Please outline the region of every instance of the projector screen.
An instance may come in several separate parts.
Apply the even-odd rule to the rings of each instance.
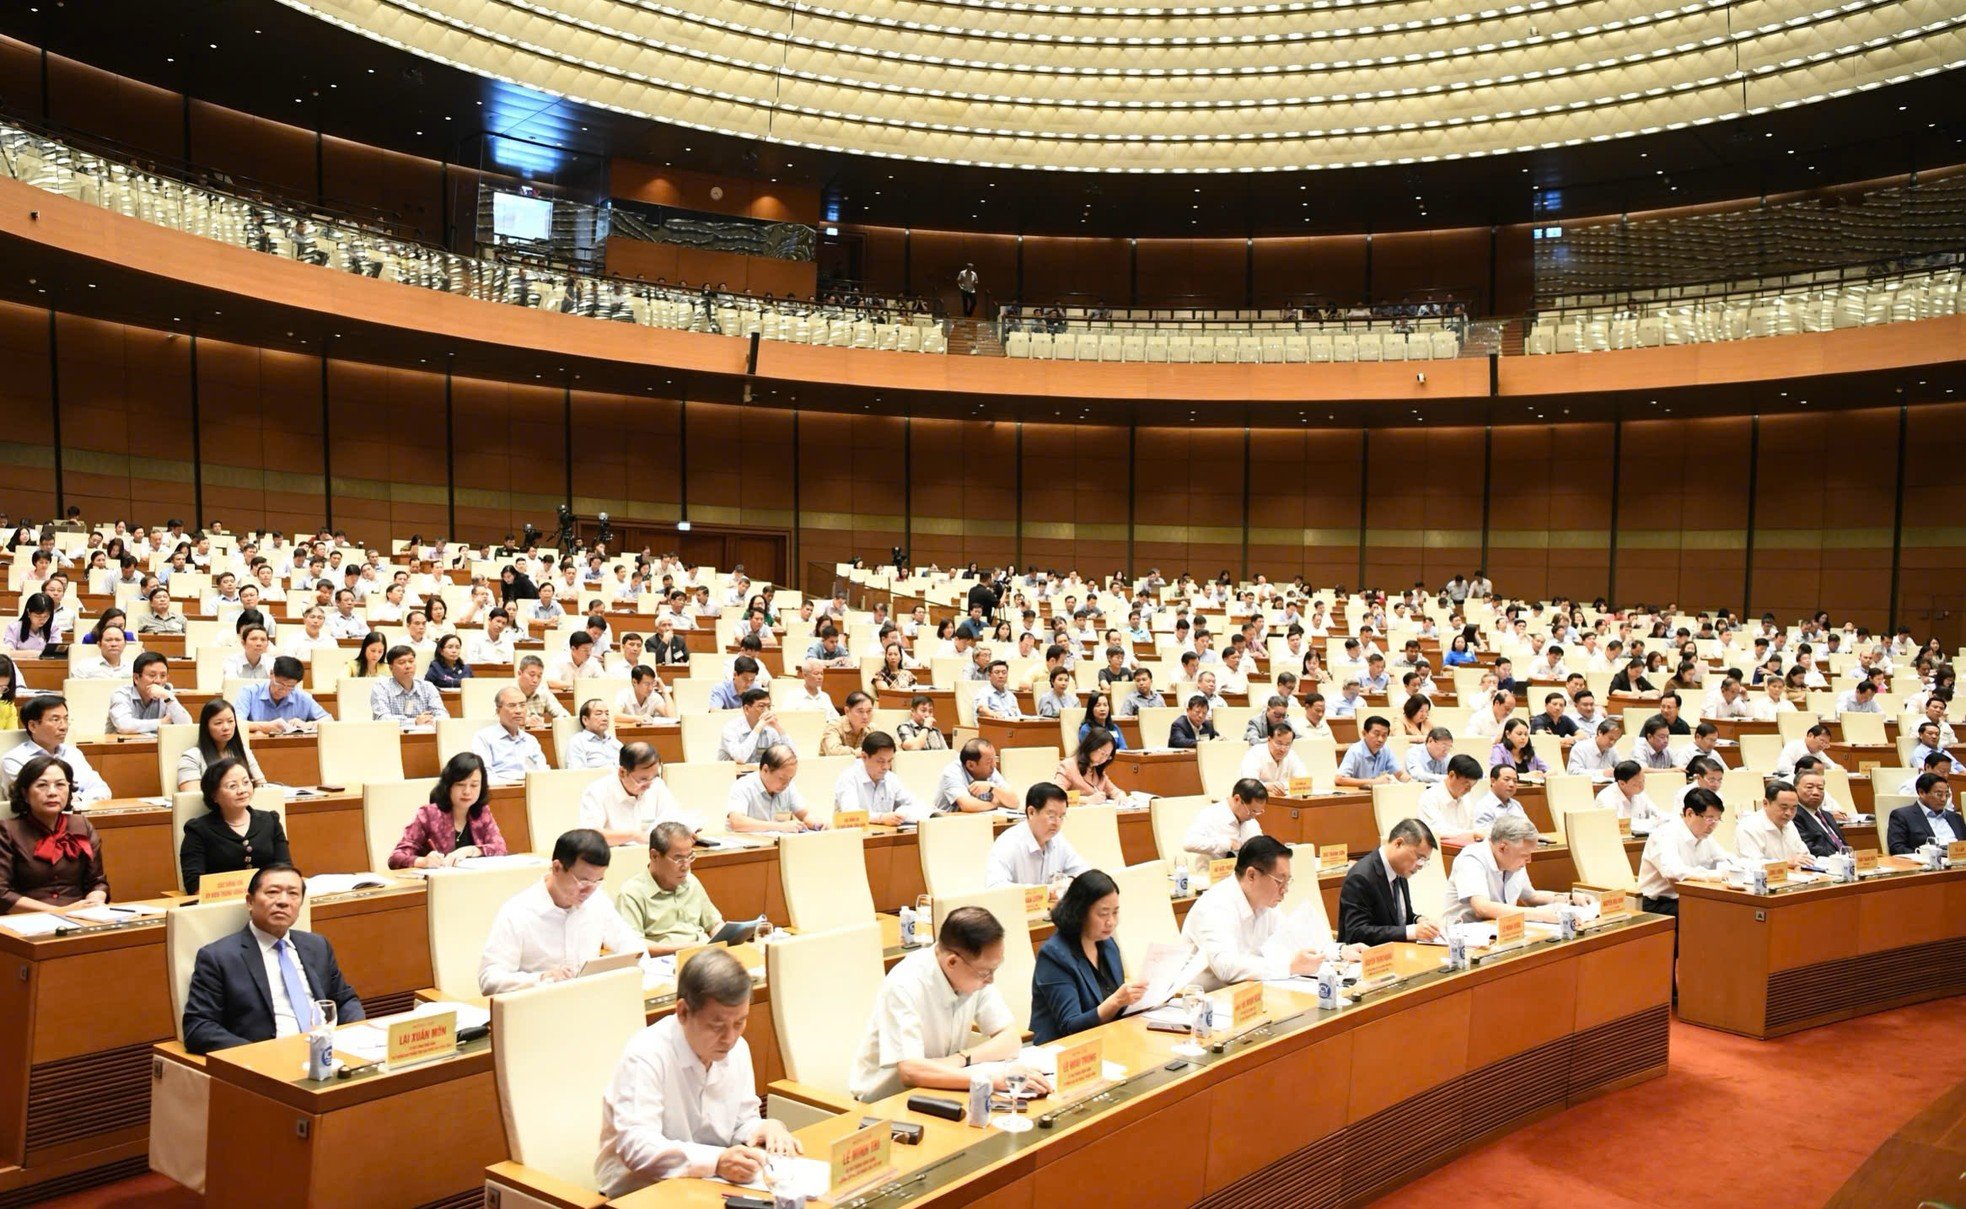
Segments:
[[[552,210],[552,202],[547,199],[529,197],[517,194],[498,192],[493,196],[493,230],[495,235],[504,238],[544,242],[550,237]]]

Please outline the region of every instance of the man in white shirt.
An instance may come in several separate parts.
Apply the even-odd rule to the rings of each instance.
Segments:
[[[506,686],[495,694],[496,723],[478,730],[472,741],[472,750],[484,761],[487,777],[493,784],[513,784],[523,782],[528,771],[545,771],[549,765],[537,739],[525,727],[525,700],[521,690],[515,686]]]
[[[1780,713],[1793,712],[1796,707],[1787,697],[1785,681],[1778,675],[1770,674],[1762,682],[1764,693],[1752,702],[1751,715],[1754,720],[1765,721],[1776,721]]]
[[[286,654],[292,655],[311,662],[314,652],[324,649],[333,650],[337,647],[334,639],[325,630],[327,612],[318,605],[310,605],[304,613],[302,631],[298,636],[289,631],[283,642]]]
[[[1568,773],[1597,777],[1610,773],[1619,761],[1615,748],[1623,733],[1621,721],[1607,718],[1589,738],[1580,737],[1572,748],[1567,768]]]
[[[266,679],[270,677],[273,659],[269,635],[264,625],[250,624],[239,632],[240,652],[228,657],[223,664],[222,677],[230,679]]]
[[[415,675],[416,654],[408,646],[398,645],[387,649],[386,660],[390,675],[377,678],[370,691],[372,716],[376,721],[391,720],[407,725],[427,726],[449,715],[435,685]]]
[[[550,868],[543,878],[504,903],[493,921],[478,970],[479,993],[488,996],[577,977],[582,967],[605,952],[642,954],[647,946],[601,889],[611,854],[605,838],[597,831],[576,828],[563,834],[555,841]]]
[[[1672,737],[1669,723],[1662,716],[1654,715],[1641,726],[1639,741],[1633,746],[1633,757],[1643,768],[1659,770],[1678,768],[1681,763],[1670,749],[1669,745]]]
[[[1329,941],[1316,949],[1296,949],[1283,931],[1284,915],[1280,908],[1292,880],[1291,850],[1271,836],[1259,835],[1245,841],[1237,854],[1235,877],[1210,886],[1195,902],[1183,923],[1182,935],[1193,951],[1198,970],[1195,981],[1207,991],[1240,982],[1314,976],[1324,961],[1341,957],[1339,946]]]
[[[661,759],[654,747],[641,741],[622,746],[614,773],[597,779],[584,791],[580,799],[578,821],[580,827],[601,832],[611,845],[646,843],[654,827],[664,821],[679,821],[695,833],[703,825],[693,812],[684,813],[661,775]]]
[[[1008,664],[1002,660],[993,660],[986,667],[987,686],[976,694],[975,704],[978,715],[1005,720],[1018,720],[1023,716],[1015,695],[1008,687]]]
[[[1677,883],[1688,878],[1717,880],[1724,877],[1730,859],[1711,837],[1723,817],[1724,807],[1719,795],[1706,789],[1694,789],[1685,796],[1680,817],[1657,828],[1647,840],[1639,863],[1638,887],[1645,912],[1677,916],[1679,904]]]
[[[614,718],[617,725],[630,726],[647,725],[659,719],[674,719],[678,708],[655,669],[642,664],[635,664],[628,673],[629,684],[616,694],[613,703]]]
[[[1443,777],[1423,790],[1416,806],[1417,816],[1432,832],[1440,843],[1469,844],[1480,838],[1475,825],[1473,787],[1483,779],[1482,767],[1473,756],[1457,754],[1448,759]]]
[[[1609,715],[1599,707],[1594,693],[1587,689],[1583,689],[1571,695],[1571,709],[1565,714],[1577,727],[1576,739],[1579,743],[1610,721]]]
[[[169,682],[168,662],[165,656],[156,651],[146,651],[136,657],[130,683],[116,689],[111,697],[108,712],[108,730],[114,734],[156,734],[162,724],[189,724],[193,720],[176,698],[175,690]]]
[[[995,809],[1013,810],[1016,801],[998,767],[997,752],[993,745],[983,739],[969,739],[942,772],[932,806],[934,812],[980,812]]]
[[[1721,680],[1715,697],[1707,706],[1705,712],[1707,719],[1752,719],[1755,711],[1749,700],[1745,689],[1737,677],[1730,675]]]
[[[1883,714],[1884,710],[1876,698],[1877,686],[1873,680],[1865,679],[1860,681],[1851,689],[1839,695],[1834,704],[1834,716],[1839,718],[1845,714],[1854,713]]]
[[[1300,737],[1316,737],[1335,743],[1335,737],[1327,720],[1327,701],[1321,692],[1311,692],[1303,698],[1304,717],[1296,724]]]
[[[801,666],[801,683],[787,690],[780,690],[780,708],[787,712],[808,711],[822,713],[829,722],[839,717],[839,712],[824,689],[825,667],[819,660],[807,659]]]
[[[604,675],[603,661],[598,657],[592,636],[584,630],[569,635],[567,646],[568,656],[556,666],[548,679],[549,685],[555,688],[574,688],[578,679],[597,679]]]
[[[993,980],[1004,963],[1005,927],[986,909],[967,905],[948,912],[933,946],[910,953],[887,974],[850,1069],[848,1087],[855,1100],[869,1104],[911,1088],[967,1092],[973,1072],[981,1068],[999,1090],[1006,1086],[1005,1075],[1015,1069],[1025,1075],[1028,1085],[1041,1094],[1051,1089],[1046,1078],[1014,1063],[1022,1047],[1021,1033]],[[986,1040],[971,1043],[973,1032]],[[1016,943],[1028,943],[1020,933]]]
[[[1288,719],[1272,723],[1267,740],[1249,748],[1242,759],[1239,771],[1241,777],[1254,779],[1263,784],[1268,793],[1281,797],[1290,796],[1292,780],[1309,778],[1308,771],[1293,749],[1294,729]]]
[[[1487,839],[1464,847],[1456,857],[1450,874],[1442,925],[1479,920],[1492,920],[1526,907],[1527,919],[1554,923],[1556,916],[1554,904],[1568,895],[1539,891],[1530,882],[1527,867],[1539,842],[1535,825],[1524,815],[1509,813],[1496,817]]]
[[[771,691],[753,686],[741,694],[738,715],[727,722],[722,732],[716,758],[743,764],[757,763],[764,749],[778,745],[792,746],[790,740],[783,732],[774,709]]]
[[[1250,661],[1240,648],[1231,646],[1224,654],[1216,671],[1219,691],[1225,694],[1248,694],[1249,686],[1246,668]]]
[[[467,644],[466,659],[468,663],[507,664],[514,662],[517,636],[510,628],[510,616],[503,607],[494,609],[486,616],[484,632],[471,638]]]
[[[788,745],[774,744],[759,752],[756,770],[736,779],[727,800],[727,827],[734,832],[799,832],[824,829],[825,823],[811,814],[794,782],[798,767],[798,757]]]
[[[616,1197],[664,1178],[716,1176],[735,1184],[750,1184],[762,1175],[772,1156],[800,1155],[803,1149],[780,1122],[761,1118],[749,1046],[743,1036],[754,990],[748,973],[726,949],[700,951],[678,974],[675,1012],[638,1033],[624,1050],[604,1098],[600,1146],[595,1165],[595,1183],[604,1196]]]
[[[1506,723],[1512,715],[1516,702],[1514,694],[1508,691],[1499,691],[1487,709],[1476,710],[1470,717],[1465,733],[1471,737],[1499,739]]]
[[[1751,865],[1761,865],[1781,861],[1797,867],[1810,863],[1811,855],[1794,822],[1799,805],[1799,796],[1795,786],[1785,781],[1769,781],[1764,792],[1764,808],[1741,819],[1736,830],[1736,849],[1740,857]]]
[[[1024,804],[1025,819],[1006,830],[992,844],[986,868],[986,887],[1049,885],[1055,902],[1068,881],[1091,867],[1061,834],[1069,802],[1065,790],[1051,781],[1038,781],[1028,789]]]
[[[1819,723],[1810,727],[1802,738],[1791,741],[1783,747],[1777,759],[1774,771],[1775,776],[1786,779],[1793,776],[1796,762],[1804,756],[1814,756],[1826,767],[1839,767],[1825,754],[1830,743],[1830,734],[1827,726]]]
[[[1613,767],[1613,782],[1602,789],[1595,798],[1595,807],[1616,811],[1618,818],[1631,820],[1631,833],[1636,836],[1647,835],[1670,817],[1647,797],[1645,772],[1636,761],[1624,760]]]
[[[1428,785],[1438,784],[1445,778],[1453,743],[1453,733],[1446,727],[1436,726],[1430,729],[1423,743],[1409,745],[1404,766],[1410,779]]]
[[[1236,855],[1245,842],[1263,834],[1259,821],[1267,805],[1268,793],[1260,781],[1245,776],[1234,784],[1226,801],[1203,806],[1195,815],[1183,838],[1183,850],[1216,859]]]
[[[840,773],[834,788],[834,811],[865,810],[871,824],[897,827],[906,824],[918,824],[931,814],[929,809],[891,769],[897,748],[893,737],[882,731],[869,731],[861,742],[857,759]]]
[[[105,780],[90,765],[76,746],[67,742],[70,725],[70,712],[64,697],[53,693],[43,693],[30,698],[18,706],[19,718],[28,740],[12,745],[0,759],[0,796],[10,793],[15,779],[24,765],[36,755],[54,756],[66,762],[70,767],[72,788],[71,808],[111,798],[111,791]]]

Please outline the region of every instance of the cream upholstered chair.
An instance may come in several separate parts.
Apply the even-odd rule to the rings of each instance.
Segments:
[[[1409,901],[1417,914],[1438,920],[1444,912],[1448,887],[1445,858],[1436,853],[1436,857],[1414,872],[1408,879]]]
[[[1552,773],[1545,780],[1546,801],[1556,835],[1567,839],[1567,814],[1572,811],[1593,809],[1596,785],[1588,776]]]
[[[478,998],[478,967],[494,917],[505,902],[545,875],[541,866],[512,865],[486,869],[434,869],[426,877],[428,937],[435,988],[447,996]]]
[[[341,722],[358,723],[373,721],[372,690],[378,678],[341,675],[335,681],[333,686],[336,696],[335,718]]]
[[[738,711],[725,710],[694,714],[683,713],[680,718],[680,733],[685,761],[692,763],[709,763],[717,760],[717,753],[723,729],[730,719],[739,715]]]
[[[182,1052],[184,1010],[197,953],[208,944],[244,929],[248,919],[247,906],[241,901],[175,907],[165,914],[166,960],[176,1044],[162,1046],[152,1067],[151,1094],[152,1122],[149,1134],[150,1168],[197,1192],[205,1190],[209,1110],[209,1078],[202,1057]],[[294,927],[304,930],[311,928],[311,904],[303,901]]]
[[[810,710],[794,710],[777,713],[782,731],[801,760],[818,756],[820,740],[829,719],[821,712]]]
[[[1590,885],[1636,892],[1637,882],[1632,862],[1624,849],[1616,812],[1598,807],[1568,811],[1565,816],[1565,831],[1571,850],[1578,880]],[[1567,889],[1563,887],[1547,887],[1556,890]]]
[[[1319,866],[1318,846],[1314,844],[1289,844],[1292,860],[1292,884],[1280,906],[1287,919],[1301,908],[1307,909],[1326,934],[1334,933],[1334,927],[1326,909],[1318,876]]]
[[[461,682],[457,716],[490,719],[496,716],[496,697],[499,690],[516,685],[516,679],[501,677],[474,677]]]
[[[485,727],[496,724],[495,716],[466,716],[438,719],[435,729],[435,738],[437,758],[440,767],[459,754],[471,751],[476,734]]]
[[[923,820],[918,829],[918,848],[925,889],[933,897],[974,893],[985,888],[989,850],[993,842],[994,816],[990,813],[957,813],[939,815]]]
[[[796,1128],[857,1107],[848,1089],[851,1067],[865,1021],[871,1018],[884,976],[881,928],[872,918],[849,927],[778,938],[765,948],[767,983],[772,989],[772,1022],[786,1078],[771,1085],[768,1096],[769,1115]],[[815,1002],[828,1005],[825,1011],[810,1010]]]
[[[1199,772],[1205,794],[1213,801],[1225,800],[1240,774],[1240,767],[1248,749],[1240,740],[1240,728],[1235,735],[1229,736],[1225,730],[1223,740],[1199,743],[1196,749]]]
[[[736,765],[728,761],[665,763],[662,775],[680,808],[692,814],[701,822],[706,833],[722,834],[728,831],[729,797],[735,781]]]
[[[195,722],[186,724],[162,724],[157,731],[159,783],[165,793],[175,791],[177,784],[177,765],[182,754],[197,743],[198,727]],[[243,743],[247,738],[242,729],[240,736]]]
[[[896,752],[890,775],[898,775],[920,801],[927,805],[932,805],[943,772],[958,756],[957,752],[946,750],[905,750]]]
[[[527,989],[493,998],[491,1006],[495,1078],[510,1159],[488,1169],[487,1182],[502,1205],[600,1205],[605,1201],[594,1184],[595,1140],[600,1134],[603,1097],[625,1047],[645,1025],[640,970],[626,969]],[[577,1029],[582,1043],[571,1047],[564,1042]]]
[[[172,792],[172,848],[173,864],[177,871],[180,891],[194,895],[198,887],[182,885],[182,867],[177,858],[182,848],[185,826],[190,819],[206,813],[207,807],[201,791]],[[286,822],[287,805],[284,792],[277,787],[267,786],[255,791],[251,803],[253,809],[273,812],[279,817],[283,830]]]
[[[324,722],[320,724],[318,738],[319,765],[322,784],[354,787],[373,782],[398,781],[404,779],[401,751],[401,731],[394,722]]]
[[[1029,921],[1024,912],[1024,892],[1022,886],[1006,885],[965,894],[938,896],[933,904],[934,924],[938,937],[943,923],[949,913],[962,906],[982,907],[996,917],[1005,930],[1005,958],[994,982],[1020,1031],[1029,1029],[1032,985],[1035,969],[1035,951],[1031,942]]]
[[[524,782],[526,813],[533,851],[550,854],[557,837],[577,827],[580,799],[590,784],[604,776],[613,775],[610,769],[559,769],[527,772]]]
[[[1036,783],[1051,780],[1062,755],[1059,748],[1047,747],[1012,747],[998,751],[999,771],[1009,786],[1016,801],[1022,803],[1029,788]]]
[[[1378,838],[1383,841],[1394,825],[1404,819],[1417,816],[1419,799],[1426,786],[1416,782],[1398,782],[1387,784],[1380,784],[1372,786],[1372,802]]]
[[[108,731],[108,707],[113,693],[129,681],[118,678],[82,679],[69,678],[63,681],[62,694],[67,703],[69,718],[68,742],[77,744],[101,740]]]
[[[1140,971],[1148,948],[1154,943],[1178,943],[1181,938],[1180,926],[1174,916],[1165,861],[1155,860],[1110,871],[1121,897],[1120,919],[1115,934],[1125,969],[1136,974]]]
[[[864,864],[863,832],[857,829],[781,835],[778,848],[781,879],[790,925],[802,933],[854,925],[874,918],[876,913]]]
[[[821,756],[814,754],[801,754],[792,783],[817,818],[828,819],[833,811],[834,789],[838,780],[848,767],[858,762],[858,757],[849,755]]]
[[[1743,765],[1747,769],[1760,773],[1773,773],[1782,748],[1790,740],[1778,735],[1746,734],[1740,736],[1738,741]],[[1786,718],[1793,715],[1784,714],[1779,717]]]
[[[1150,824],[1158,855],[1163,861],[1182,862],[1188,859],[1183,843],[1187,830],[1200,810],[1212,802],[1207,796],[1156,797],[1150,804]]]
[[[1809,729],[1818,723],[1819,715],[1812,710],[1795,710],[1780,713],[1776,715],[1778,743],[1777,748],[1804,736]]]
[[[1062,832],[1063,836],[1091,867],[1110,873],[1124,866],[1123,850],[1118,830],[1118,806],[1110,805],[1082,805],[1068,809]]]
[[[1884,725],[1885,717],[1881,714],[1849,712],[1840,716],[1844,742],[1855,744],[1882,745],[1888,742]]]
[[[429,800],[429,794],[436,784],[436,778],[421,778],[407,781],[372,783],[363,787],[363,826],[371,870],[384,871],[389,868],[389,859],[409,823],[421,806]]]
[[[1138,715],[1143,748],[1152,749],[1165,747],[1174,721],[1185,711],[1181,707],[1159,706],[1149,706],[1141,709]],[[1156,683],[1160,683],[1160,678],[1156,676]]]

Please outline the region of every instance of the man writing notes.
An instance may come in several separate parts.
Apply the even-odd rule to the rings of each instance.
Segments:
[[[1554,904],[1568,895],[1535,890],[1526,870],[1539,841],[1535,825],[1524,815],[1509,813],[1496,817],[1487,839],[1467,846],[1456,857],[1450,878],[1443,923],[1450,924],[1476,920],[1491,920],[1527,907],[1527,919],[1555,922]]]
[[[1338,936],[1340,942],[1373,945],[1399,941],[1425,941],[1439,937],[1439,928],[1433,921],[1419,916],[1414,908],[1408,879],[1432,859],[1436,846],[1434,833],[1421,820],[1411,818],[1395,823],[1383,844],[1354,864],[1341,885]]]
[[[752,982],[740,962],[726,950],[705,950],[679,971],[675,1012],[638,1033],[623,1052],[605,1096],[600,1146],[595,1165],[595,1181],[604,1196],[615,1197],[665,1178],[715,1176],[741,1185],[758,1179],[772,1155],[799,1155],[801,1148],[782,1123],[761,1118],[749,1046],[743,1036],[751,1005]]]
[[[1236,857],[1235,878],[1217,883],[1199,897],[1182,925],[1182,936],[1205,965],[1198,978],[1206,990],[1239,982],[1314,975],[1324,961],[1340,956],[1336,945],[1326,944],[1317,949],[1289,950],[1281,935],[1285,917],[1280,908],[1293,878],[1290,849],[1270,836],[1256,836],[1243,843]]]
[[[1005,929],[995,916],[981,907],[967,906],[950,911],[941,925],[936,944],[905,956],[886,976],[849,1075],[849,1090],[856,1100],[867,1104],[912,1088],[967,1091],[973,1071],[980,1066],[1000,1090],[1021,1048],[1021,1031],[993,982],[1004,961]],[[1051,1090],[1046,1078],[1025,1068],[1027,1084],[1042,1094]],[[972,1032],[985,1040],[972,1041]]]
[[[1677,916],[1679,904],[1677,882],[1689,878],[1716,879],[1723,878],[1728,857],[1712,837],[1723,816],[1724,806],[1717,792],[1695,787],[1684,796],[1680,817],[1654,830],[1643,848],[1638,873],[1638,887],[1645,912]]]
[[[605,837],[598,831],[577,828],[556,839],[549,868],[543,878],[506,902],[495,917],[485,944],[478,973],[479,993],[488,996],[575,977],[588,961],[607,953],[645,952],[645,942],[621,916],[601,888],[611,856]]]

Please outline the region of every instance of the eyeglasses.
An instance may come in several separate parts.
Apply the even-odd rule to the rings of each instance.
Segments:
[[[581,877],[575,874],[575,880],[578,885],[582,887],[589,888],[598,887],[604,884],[606,877],[592,878]]]
[[[684,868],[689,868],[696,858],[697,853],[693,850],[687,853],[665,854],[666,858],[678,866]]]
[[[962,963],[985,984],[992,984],[998,972],[997,968],[984,969],[979,967],[969,959],[959,954],[955,954]]]
[[[1264,876],[1275,882],[1281,891],[1287,894],[1290,888],[1294,878],[1280,878],[1271,873],[1265,872]]]

